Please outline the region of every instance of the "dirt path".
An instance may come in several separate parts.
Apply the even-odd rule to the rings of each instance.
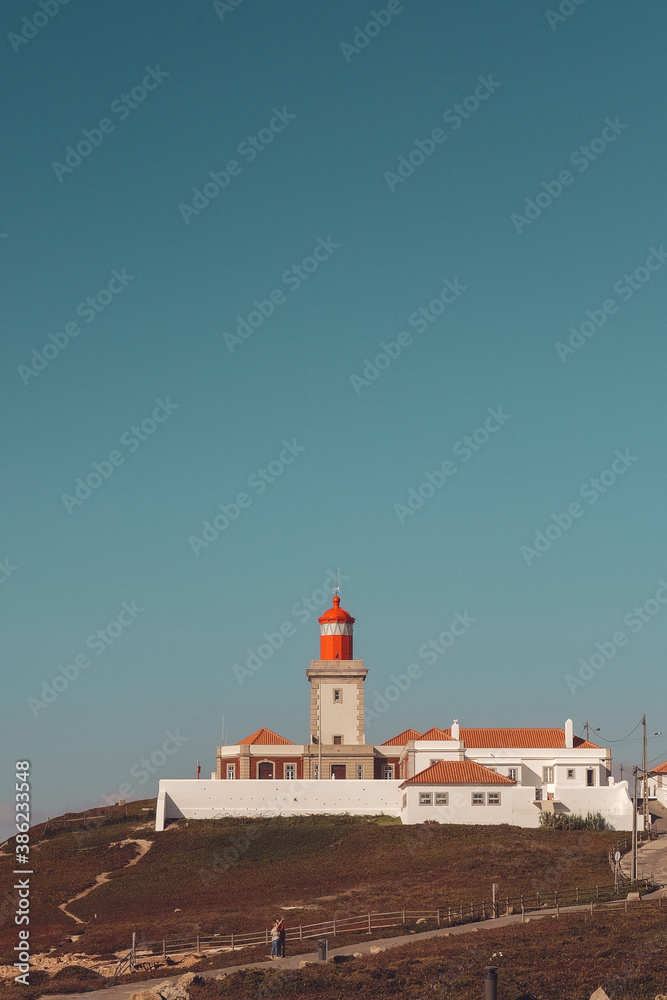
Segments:
[[[77,917],[75,914],[68,911],[67,907],[73,902],[86,896],[100,885],[108,882],[112,873],[106,872],[97,876],[94,884],[90,886],[58,907],[66,915],[71,918],[78,924],[84,924],[87,922]],[[122,867],[127,868],[136,864],[145,855],[152,845],[152,841],[130,838],[118,843],[120,847],[124,846],[128,844],[136,844],[139,850],[135,857]]]

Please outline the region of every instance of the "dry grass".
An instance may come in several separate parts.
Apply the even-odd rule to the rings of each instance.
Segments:
[[[53,956],[76,952],[98,956],[129,949],[133,930],[140,941],[252,930],[268,926],[283,906],[308,906],[312,909],[287,911],[289,923],[297,924],[374,911],[455,906],[489,900],[492,882],[500,882],[502,896],[608,884],[611,876],[606,856],[618,834],[602,832],[529,830],[506,826],[488,827],[424,825],[410,828],[387,820],[345,817],[309,817],[181,823],[159,834],[138,825],[146,821],[140,807],[151,803],[132,803],[128,818],[120,811],[100,828],[84,831],[63,830],[44,837],[44,830],[32,830],[31,945],[33,953],[54,948]],[[112,878],[69,907],[86,924],[77,925],[57,907],[93,883],[101,872],[113,872]],[[12,920],[6,915],[0,930],[0,964],[10,961],[17,934]],[[135,854],[135,846],[118,843],[133,836],[154,841],[150,850],[134,867],[124,867]],[[0,878],[11,887],[12,857],[0,857]],[[70,940],[72,934],[82,935],[73,947]]]

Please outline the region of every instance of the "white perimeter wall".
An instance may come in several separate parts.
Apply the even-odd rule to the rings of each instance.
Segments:
[[[156,816],[156,831],[164,830],[165,820],[178,818],[211,819],[231,816],[236,817],[325,814],[378,815],[400,816],[399,780],[345,781],[327,780],[277,780],[175,780],[160,780]]]

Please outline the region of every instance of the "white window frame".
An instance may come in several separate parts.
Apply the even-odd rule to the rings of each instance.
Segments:
[[[432,806],[432,792],[425,792],[419,791],[419,806]]]
[[[359,780],[363,780],[363,764],[357,764],[357,779]]]
[[[491,806],[500,805],[501,803],[501,792],[488,792],[487,795],[487,805]]]
[[[394,780],[394,764],[383,764],[383,780]]]
[[[236,777],[236,765],[227,763],[227,780],[234,780]]]
[[[448,806],[448,792],[435,792],[435,806]]]
[[[314,764],[314,780],[320,779],[319,778],[319,764],[315,763],[317,764]]]
[[[566,779],[569,780],[574,780],[576,776],[576,772],[574,768],[567,768],[566,771]]]
[[[292,763],[288,763],[284,765],[284,776],[285,780],[296,780],[296,764]]]
[[[485,802],[485,797],[483,792],[471,792],[471,806],[484,806]]]
[[[404,810],[407,806],[407,793],[404,793],[402,799],[402,807]]]
[[[543,784],[554,784],[554,769],[553,765],[545,765],[542,769],[542,776]]]
[[[516,767],[511,767],[509,768],[508,769],[508,777],[513,780],[517,781],[518,768]]]
[[[343,701],[343,689],[333,689],[333,702],[336,704],[341,704]]]

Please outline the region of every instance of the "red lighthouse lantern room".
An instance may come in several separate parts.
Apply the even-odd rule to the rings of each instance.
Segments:
[[[333,599],[334,606],[322,616],[318,620],[320,624],[321,643],[320,656],[321,660],[353,660],[353,625],[356,620],[340,607],[340,597],[336,594]]]

